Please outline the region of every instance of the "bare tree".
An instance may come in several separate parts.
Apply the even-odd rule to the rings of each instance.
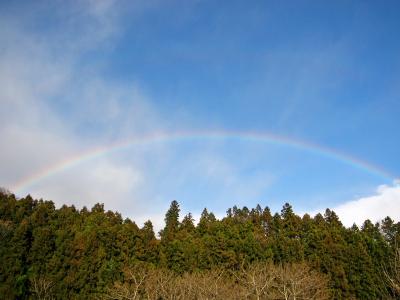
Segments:
[[[240,285],[244,286],[245,292],[245,298],[250,299],[283,299],[287,300],[308,299],[329,299],[328,286],[328,281],[326,277],[310,269],[307,264],[302,263],[283,265],[275,265],[270,262],[261,262],[252,264],[246,267],[242,267],[240,271],[233,273]]]
[[[127,300],[140,299],[157,300],[162,299],[167,300],[206,299],[277,299],[293,300],[308,299],[328,299],[327,278],[312,270],[304,263],[281,266],[277,266],[271,263],[262,262],[250,265],[236,272],[229,272],[218,269],[200,272],[187,273],[180,275],[164,269],[135,268],[125,270],[125,279],[123,283],[118,282],[110,289],[106,299],[116,299]]]
[[[243,298],[243,290],[242,286],[234,283],[236,282],[229,277],[227,272],[221,269],[211,270],[202,272],[194,273],[190,275],[190,279],[193,283],[195,288],[194,289],[196,292],[196,299],[239,299]]]
[[[174,299],[176,292],[176,288],[174,275],[171,271],[163,269],[157,269],[151,270],[149,272],[148,280],[146,280],[145,287],[146,299]]]
[[[43,276],[37,276],[39,277],[34,277],[30,280],[31,286],[31,291],[35,298],[42,300],[54,299],[53,295],[53,291],[54,284],[52,281],[47,278]]]
[[[304,299],[316,299],[321,300],[330,298],[328,290],[328,281],[327,277],[313,270],[305,263],[298,263],[296,264],[281,265],[275,267],[276,279],[276,289],[280,297],[279,299],[291,300]]]
[[[398,248],[396,243],[395,251],[393,257],[390,261],[390,263],[388,266],[384,267],[384,276],[389,286],[392,290],[395,296],[396,296],[400,297],[400,248]]]
[[[113,287],[109,288],[108,293],[104,297],[105,299],[126,300],[132,300],[141,299],[141,294],[144,294],[143,288],[144,290],[145,280],[148,275],[148,270],[145,268],[138,267],[124,269],[124,273],[125,279],[123,283],[119,282],[114,283]]]
[[[252,264],[246,267],[242,266],[239,272],[233,272],[234,277],[238,280],[239,284],[243,286],[245,291],[245,297],[248,298],[261,299],[272,298],[273,287],[275,282],[275,272],[273,264],[269,262],[258,263]]]

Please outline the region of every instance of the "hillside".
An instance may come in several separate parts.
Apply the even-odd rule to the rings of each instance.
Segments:
[[[285,204],[280,213],[272,214],[268,207],[258,206],[254,209],[232,207],[221,221],[216,219],[213,213],[204,210],[199,223],[195,224],[190,214],[180,218],[179,204],[174,200],[165,216],[166,225],[159,235],[155,234],[150,220],[140,229],[133,220],[125,219],[117,212],[105,211],[102,204],[97,204],[90,210],[66,206],[56,209],[53,201],[33,200],[30,196],[18,199],[11,193],[2,192],[0,196],[0,295],[5,299],[60,299],[91,298],[128,299],[166,297],[159,288],[169,295],[180,295],[184,298],[193,297],[213,299],[233,298],[264,299],[285,299],[280,289],[290,282],[298,280],[299,288],[298,295],[307,299],[386,299],[397,296],[388,281],[394,274],[394,258],[400,225],[388,217],[378,225],[366,220],[362,227],[345,228],[333,211],[327,209],[323,216],[319,214],[314,217],[296,215],[289,204]]]

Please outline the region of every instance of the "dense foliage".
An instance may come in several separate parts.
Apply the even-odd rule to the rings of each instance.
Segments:
[[[52,297],[65,299],[102,297],[117,287],[124,287],[129,281],[127,270],[133,270],[139,265],[145,265],[148,270],[165,270],[181,277],[202,278],[202,272],[216,272],[221,269],[230,276],[231,283],[240,286],[240,279],[256,265],[264,263],[284,269],[288,266],[304,266],[327,280],[329,294],[336,299],[387,299],[395,296],[385,276],[391,269],[390,262],[395,253],[400,230],[400,223],[396,223],[388,217],[379,224],[374,224],[367,220],[362,227],[345,228],[335,213],[327,208],[324,215],[319,214],[312,218],[307,214],[302,217],[295,214],[289,204],[284,205],[281,213],[272,215],[268,207],[262,209],[259,205],[253,209],[233,207],[222,220],[217,220],[213,213],[204,210],[197,226],[190,214],[180,219],[179,204],[173,200],[165,218],[166,225],[157,238],[150,220],[140,229],[132,220],[122,218],[120,214],[104,210],[103,204],[97,204],[90,210],[66,206],[56,209],[53,202],[33,199],[29,196],[18,200],[13,194],[2,191],[0,197],[0,296],[5,299],[20,299]]]

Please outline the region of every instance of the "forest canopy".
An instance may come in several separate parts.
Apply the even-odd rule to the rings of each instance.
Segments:
[[[181,216],[178,202],[173,200],[165,216],[165,226],[159,233],[155,233],[150,219],[140,228],[135,222],[112,211],[105,211],[103,204],[96,204],[90,210],[86,208],[78,209],[73,206],[56,207],[52,201],[35,200],[30,196],[18,199],[11,193],[1,190],[0,195],[0,295],[6,299],[73,299],[77,298],[134,299],[292,299],[389,299],[398,296],[395,283],[399,283],[398,245],[400,224],[388,217],[375,225],[367,219],[360,228],[355,225],[350,228],[343,226],[335,212],[327,209],[324,214],[297,216],[287,202],[279,213],[272,213],[268,207],[243,208],[233,207],[228,209],[225,217],[219,220],[205,208],[197,224],[191,214]]]

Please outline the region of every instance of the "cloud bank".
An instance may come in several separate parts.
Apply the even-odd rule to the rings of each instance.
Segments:
[[[341,204],[334,208],[333,209],[337,214],[344,225],[348,226],[352,226],[354,223],[360,226],[367,218],[373,222],[378,222],[388,216],[397,221],[400,221],[400,185],[396,181],[393,186],[386,185],[382,185],[378,187],[374,195],[364,197]]]

